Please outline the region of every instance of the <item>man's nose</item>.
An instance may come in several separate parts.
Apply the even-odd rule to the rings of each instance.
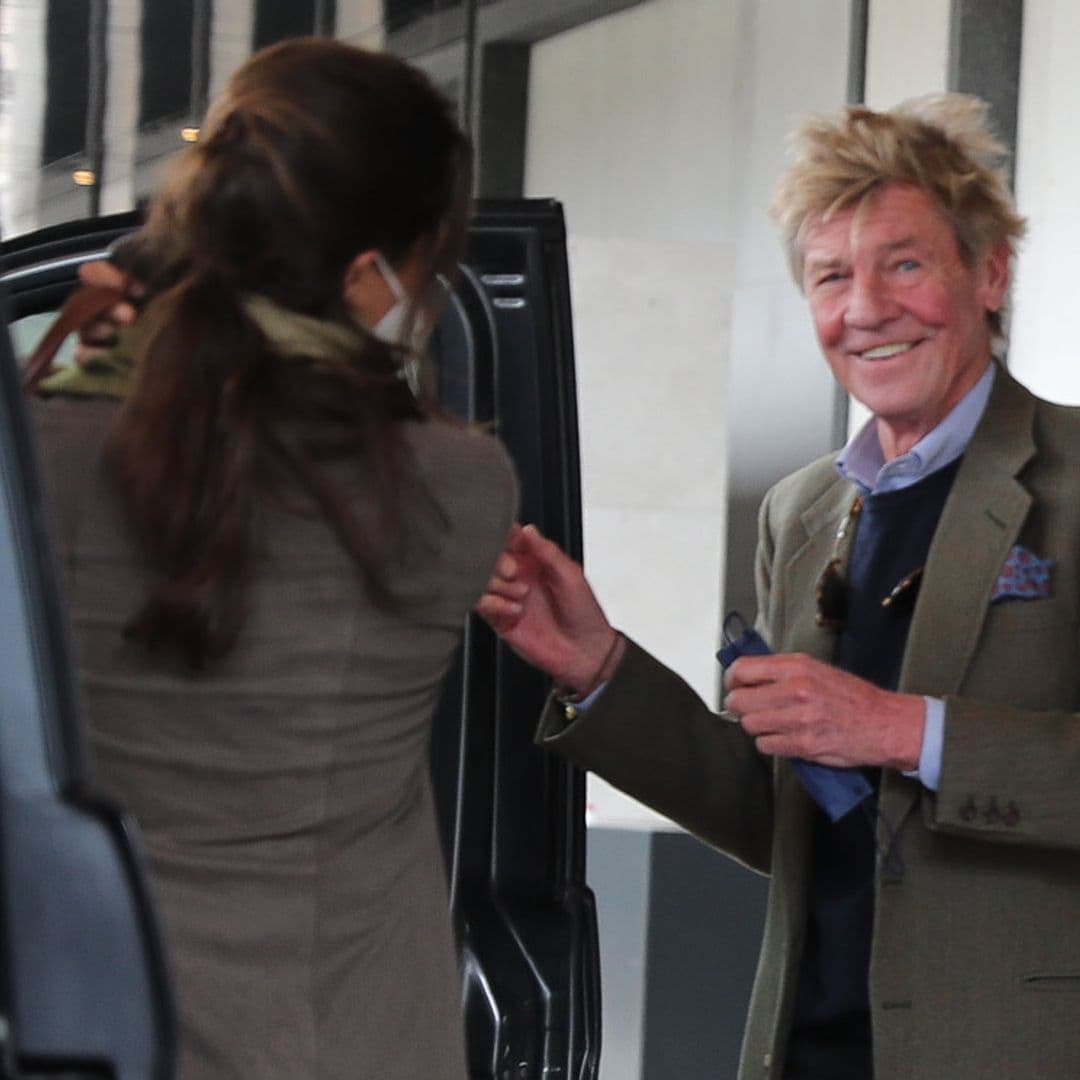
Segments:
[[[872,328],[878,326],[897,315],[898,307],[881,275],[875,271],[855,271],[852,276],[844,315],[847,325],[860,328]]]

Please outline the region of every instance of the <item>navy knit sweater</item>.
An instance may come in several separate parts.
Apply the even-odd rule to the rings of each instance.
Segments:
[[[864,804],[833,825],[820,810],[816,810],[812,871],[805,942],[793,1028],[788,1047],[785,1077],[866,1080],[872,1076],[868,977],[873,918],[875,842],[872,811]],[[958,460],[905,489],[865,496],[847,570],[848,587],[846,625],[837,636],[834,664],[885,689],[896,689],[917,590],[909,589],[887,607],[880,603],[904,578],[924,565],[932,538],[959,464]],[[875,770],[868,775],[876,787],[880,774]]]

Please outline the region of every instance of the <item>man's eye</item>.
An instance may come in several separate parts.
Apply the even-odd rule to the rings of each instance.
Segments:
[[[896,268],[902,271],[912,271],[921,268],[921,264],[917,259],[911,258],[899,260],[896,264]]]
[[[837,270],[820,274],[814,283],[818,286],[827,285],[843,280],[846,275],[841,271]]]

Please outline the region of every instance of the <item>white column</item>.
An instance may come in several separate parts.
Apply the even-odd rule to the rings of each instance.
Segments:
[[[1024,7],[1016,179],[1018,206],[1028,219],[1028,235],[1017,259],[1009,355],[1010,370],[1036,393],[1064,403],[1080,404],[1080,373],[1072,315],[1077,301],[1076,254],[1080,247],[1080,201],[1076,196],[1076,178],[1080,171],[1080,146],[1075,135],[1080,95],[1080,69],[1076,57],[1076,43],[1080,36],[1080,6],[1073,0],[1026,0]]]
[[[108,70],[104,127],[105,148],[101,182],[101,213],[109,213],[131,209],[135,202],[134,179],[141,71],[141,0],[109,0],[106,45]]]
[[[46,5],[35,0],[6,0],[0,7],[0,157],[0,229],[4,238],[32,230],[39,222],[40,173],[46,92],[46,52],[45,47]]]
[[[951,0],[870,0],[868,11],[865,103],[873,109],[887,109],[907,99],[947,90],[951,15]],[[862,404],[849,398],[848,432],[853,433],[865,423],[871,413]]]
[[[211,101],[221,92],[231,75],[251,54],[254,31],[254,0],[215,0],[212,7],[209,85],[209,96]]]
[[[377,51],[381,50],[385,42],[385,25],[383,21],[383,6],[381,0],[338,0],[336,15],[336,37],[355,45]]]
[[[947,90],[951,0],[870,0],[868,15],[866,82],[866,103],[874,109],[885,109],[911,97]]]

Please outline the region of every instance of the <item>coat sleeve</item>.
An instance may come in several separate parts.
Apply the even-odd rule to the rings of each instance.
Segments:
[[[739,725],[716,715],[684,680],[632,641],[614,677],[588,711],[568,719],[561,703],[550,697],[537,732],[537,741],[596,774],[751,868],[767,874],[770,868],[773,824],[773,770],[769,760],[761,756]],[[759,612],[769,609],[771,550],[767,500],[762,509],[756,568]]]
[[[549,698],[537,732],[537,741],[591,771],[753,869],[768,872],[772,829],[772,770],[738,725],[713,713],[687,683],[631,640],[627,651],[614,677],[588,711],[569,718],[559,701]]]
[[[963,697],[947,697],[941,784],[937,793],[924,796],[924,819],[929,827],[983,841],[1077,850],[1080,846],[1080,715],[1074,712],[1035,711]]]

